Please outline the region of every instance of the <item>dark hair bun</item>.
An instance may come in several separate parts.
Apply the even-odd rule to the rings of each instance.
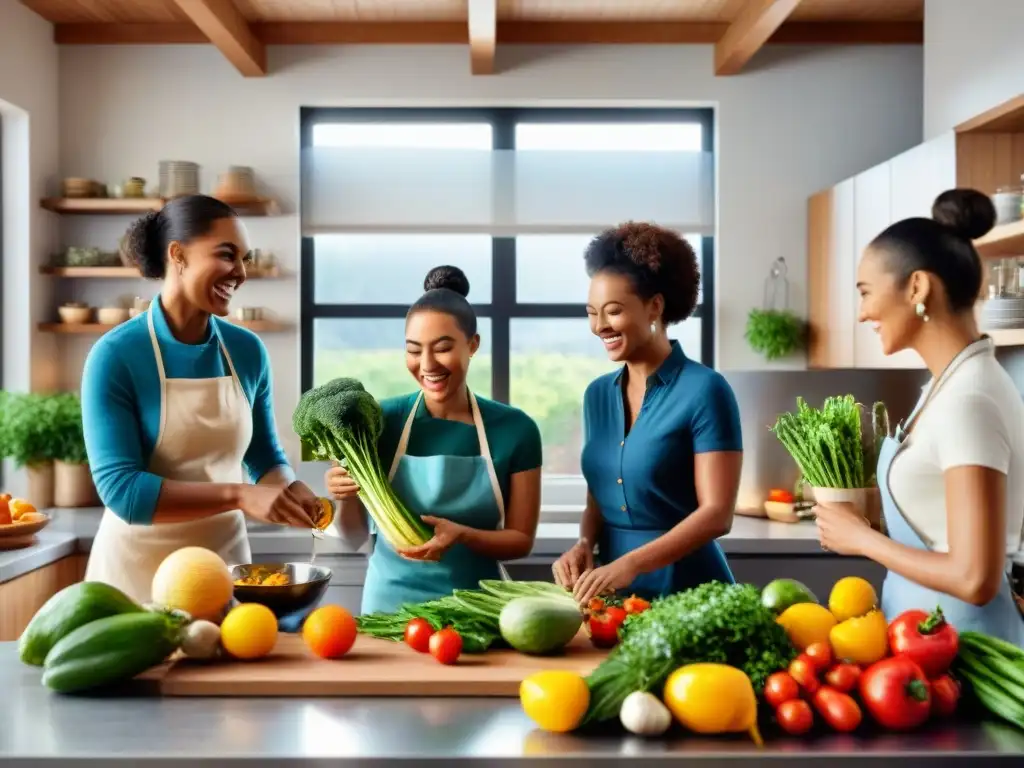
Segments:
[[[128,229],[123,241],[122,250],[138,267],[143,277],[153,279],[160,279],[164,277],[166,270],[165,255],[161,250],[160,221],[161,213],[155,211],[147,213],[135,221]]]
[[[986,234],[995,226],[997,215],[993,202],[988,196],[976,190],[958,188],[945,191],[936,198],[932,208],[932,218],[937,222],[951,229],[966,240],[974,240]]]
[[[470,286],[468,279],[461,269],[453,266],[445,265],[432,268],[424,280],[424,290],[428,291],[440,289],[445,289],[453,291],[463,297],[468,297]]]

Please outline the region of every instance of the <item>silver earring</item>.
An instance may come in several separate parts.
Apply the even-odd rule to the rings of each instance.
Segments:
[[[930,318],[926,312],[926,308],[924,302],[918,302],[915,308],[917,316],[921,318],[923,322],[928,322]]]
[[[652,334],[656,334],[657,332],[657,326],[656,322],[652,322],[650,326],[650,329]]]

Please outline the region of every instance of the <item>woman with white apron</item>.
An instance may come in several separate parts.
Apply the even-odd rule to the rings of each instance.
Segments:
[[[384,430],[377,449],[397,495],[409,509],[434,528],[432,539],[420,547],[397,552],[381,537],[375,535],[362,597],[362,613],[393,612],[404,603],[420,602],[451,594],[454,589],[478,588],[479,580],[505,578],[502,562],[527,556],[532,548],[539,516],[541,451],[540,433],[532,419],[517,408],[475,396],[465,384],[470,360],[480,345],[475,313],[466,298],[470,287],[463,273],[454,267],[439,267],[429,272],[424,285],[426,293],[410,308],[406,323],[406,366],[419,385],[417,393],[383,400]],[[357,498],[358,488],[342,466],[328,470],[325,481],[331,494],[341,502],[337,519],[342,537],[358,548],[374,530]]]
[[[314,493],[295,480],[279,442],[274,421],[270,372],[264,347],[253,333],[218,319],[227,315],[232,294],[244,281],[249,247],[233,209],[212,197],[194,196],[175,199],[161,210],[142,217],[128,230],[126,246],[133,254],[144,277],[165,281],[149,310],[102,336],[90,352],[83,373],[82,391],[84,436],[93,479],[106,507],[91,550],[85,579],[110,583],[138,601],[149,601],[153,574],[164,558],[179,548],[198,545],[218,553],[229,565],[252,561],[244,515],[269,522],[309,528],[318,507]]]
[[[989,198],[973,190],[951,190],[940,195],[933,207],[933,219],[907,219],[890,226],[867,248],[858,269],[862,321],[874,322],[886,354],[913,348],[933,375],[911,417],[884,441],[878,454],[877,474],[887,535],[873,530],[846,506],[816,507],[822,546],[830,551],[867,557],[888,568],[880,606],[889,621],[908,609],[931,611],[940,607],[947,621],[959,631],[975,630],[1024,647],[1024,621],[1014,591],[1014,563],[1020,557],[1024,535],[1024,402],[1016,384],[996,359],[994,343],[978,331],[973,308],[982,284],[982,265],[971,241],[991,230],[997,216]]]

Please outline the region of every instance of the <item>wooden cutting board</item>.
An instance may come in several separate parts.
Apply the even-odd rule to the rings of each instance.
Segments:
[[[570,670],[585,675],[592,671],[607,655],[607,651],[593,648],[582,631],[561,655],[544,657],[528,656],[509,650],[493,650],[483,654],[463,654],[455,665],[442,665],[428,654],[418,653],[402,643],[359,636],[353,649],[340,660],[324,660],[311,655],[298,635],[281,634],[274,652],[264,659],[248,662],[233,660],[210,662],[182,660],[145,676],[158,685],[159,692],[166,696],[262,696],[288,697],[293,696],[518,697],[520,682],[533,672],[548,669]]]

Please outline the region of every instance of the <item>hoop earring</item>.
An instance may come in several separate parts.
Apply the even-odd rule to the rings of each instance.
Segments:
[[[924,302],[917,302],[915,309],[917,316],[921,318],[923,322],[927,323],[930,319],[928,314],[926,312],[926,308]]]

